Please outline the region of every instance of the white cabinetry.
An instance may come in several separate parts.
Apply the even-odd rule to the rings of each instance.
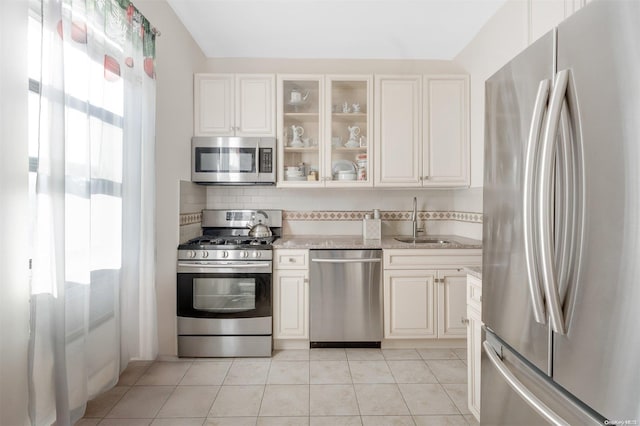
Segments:
[[[467,315],[466,290],[466,274],[455,270],[443,270],[439,272],[438,287],[438,338],[465,338],[467,333],[466,320]]]
[[[589,0],[528,0],[529,28],[529,45],[535,41],[585,5]]]
[[[350,187],[373,186],[373,178],[369,172],[372,161],[372,152],[369,148],[372,144],[372,104],[373,92],[371,75],[327,75],[326,80],[326,99],[325,106],[326,116],[325,147],[324,158],[328,159],[324,163],[327,187]],[[340,171],[344,171],[350,165],[355,165],[355,180],[345,179],[340,175]]]
[[[457,186],[466,186],[470,185],[469,134],[469,77],[465,75],[430,75],[424,77],[423,84],[424,110],[423,161],[422,159],[423,186],[428,187]]]
[[[437,317],[435,299],[435,282],[437,275],[437,271],[419,270],[384,270],[384,338],[437,338],[436,325]]]
[[[371,161],[370,139],[372,134],[372,110],[371,106],[372,92],[372,75],[278,75],[277,86],[278,172],[278,187],[353,187],[372,186],[373,180],[369,172]],[[291,171],[291,167],[300,167],[303,175],[298,175],[298,170]]]
[[[469,275],[467,279],[467,315],[468,319],[467,334],[467,359],[468,363],[467,367],[468,373],[468,406],[470,411],[479,422],[480,414],[481,370],[480,365],[482,345],[481,297],[482,287],[482,282],[477,278]]]
[[[308,287],[309,283],[308,250],[284,250],[276,249],[274,253],[273,297],[274,339],[309,339],[309,312]]]
[[[377,75],[375,79],[375,149],[376,153],[375,186],[388,187],[460,187],[469,185],[469,80],[467,75]]]
[[[421,128],[422,104],[421,95],[422,77],[417,75],[393,76],[375,75],[375,128],[374,132],[376,159],[374,172],[375,186],[401,187],[420,186],[421,182]]]
[[[384,250],[384,338],[389,339],[429,339],[464,338],[466,334],[465,320],[466,314],[466,275],[457,270],[460,265],[479,265],[481,261],[481,250],[399,250]]]
[[[271,74],[194,74],[194,135],[199,136],[248,136],[271,137],[275,136],[275,75]]]

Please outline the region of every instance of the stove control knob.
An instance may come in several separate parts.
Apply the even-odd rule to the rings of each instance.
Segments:
[[[209,254],[209,252],[207,251],[203,251],[202,256],[204,258],[208,258]]]
[[[188,252],[188,256],[191,258],[195,258],[196,256],[196,252],[193,250],[192,250]]]
[[[222,257],[225,258],[227,258],[229,256],[229,252],[227,251],[223,251],[222,253]]]
[[[255,258],[259,258],[261,257],[261,253],[258,251],[254,251],[253,253],[253,257]]]
[[[247,258],[249,254],[248,253],[247,251],[242,251],[241,253],[241,257],[243,258]]]

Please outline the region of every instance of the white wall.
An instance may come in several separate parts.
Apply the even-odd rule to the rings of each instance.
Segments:
[[[179,208],[180,180],[190,180],[190,141],[193,134],[193,72],[204,71],[205,59],[201,51],[165,0],[141,0],[135,4],[152,24],[162,33],[156,40],[157,88],[156,137],[156,263],[156,282],[158,311],[159,355],[173,356],[177,354],[176,319],[176,251],[179,240]]]
[[[27,360],[29,329],[29,303],[28,260],[26,238],[28,234],[28,187],[27,108],[28,82],[27,77],[27,1],[23,0],[0,1],[0,54],[3,59],[0,68],[0,380],[0,425],[29,425],[27,410],[28,393],[27,384]]]
[[[296,73],[323,74],[356,74],[360,73],[399,74],[433,74],[466,73],[465,69],[453,61],[435,60],[385,60],[363,59],[294,59],[280,58],[276,59],[268,58],[208,58],[206,64],[207,72],[226,73],[281,73],[292,74]]]
[[[479,187],[483,185],[484,124],[484,102],[485,80],[492,75],[527,46],[528,42],[528,2],[521,0],[509,0],[485,25],[476,36],[457,56],[454,60],[470,74],[470,128],[471,150],[471,187]]]

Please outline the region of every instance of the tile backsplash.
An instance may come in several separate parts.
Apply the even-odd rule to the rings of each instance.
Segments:
[[[479,239],[482,235],[482,192],[481,188],[456,190],[430,190],[332,189],[284,189],[272,187],[223,187],[215,186],[205,187],[186,182],[181,182],[180,238],[195,234],[200,226],[200,212],[202,208],[221,209],[245,209],[255,208],[283,210],[283,233],[288,234],[336,234],[356,235],[362,232],[362,219],[375,208],[380,209],[383,223],[383,235],[407,234],[411,228],[411,210],[414,195],[418,200],[418,220],[425,225],[428,234],[454,234]],[[203,190],[205,195],[203,204]]]
[[[182,243],[198,236],[201,234],[201,212],[206,206],[207,196],[206,187],[195,184],[189,181],[180,181],[180,197],[179,242]]]

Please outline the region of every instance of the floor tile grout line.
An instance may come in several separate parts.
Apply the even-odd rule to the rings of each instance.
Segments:
[[[108,415],[115,407],[124,397],[133,387],[133,385],[130,386],[129,385],[127,391],[122,394],[118,399],[109,409],[101,418],[100,416],[100,421],[108,416]],[[85,407],[85,413],[86,411],[86,405]]]
[[[399,389],[399,381],[394,374],[390,367],[389,362],[396,361],[418,361],[422,360],[427,368],[433,375],[437,383],[446,394],[450,402],[452,402],[458,414],[450,414],[460,416],[464,418],[465,423],[468,423],[467,419],[455,402],[448,391],[443,386],[453,384],[464,386],[464,383],[442,383],[438,376],[434,374],[427,361],[436,361],[455,360],[455,358],[433,359],[424,359],[418,351],[419,359],[396,359],[384,357],[384,352],[382,358],[393,380],[393,384]],[[103,417],[97,418],[100,421],[104,420],[113,409],[148,372],[157,361],[149,364],[135,381],[132,385],[123,386],[127,388],[125,392],[114,402],[112,406]],[[239,365],[238,359],[236,358],[229,363],[222,379],[222,383],[220,383],[203,423],[210,417],[209,414],[213,405],[220,394],[223,386],[242,386],[242,384],[230,385],[225,385],[224,382],[226,380],[233,365]],[[189,370],[195,363],[189,361],[189,366],[178,380],[177,384],[172,386],[171,392],[163,402],[155,416],[151,420],[160,418],[157,416],[168,401],[178,388]],[[360,419],[362,422],[363,415],[361,411],[360,404],[358,400],[352,373],[350,360],[345,350],[345,356],[350,378],[349,384],[356,396],[356,403]],[[261,396],[259,411],[256,417],[256,423],[260,415],[260,411],[264,402],[264,397],[268,383],[262,384],[263,392]],[[310,401],[311,397],[310,392],[311,381],[310,377],[311,359],[311,355],[308,360],[309,368],[307,373],[309,394],[308,402],[310,408]],[[274,359],[265,361],[270,363],[267,372],[267,381],[272,369]],[[183,385],[192,387],[203,386],[213,386],[206,384],[199,385]],[[416,422],[414,414],[408,413],[414,423]],[[308,361],[300,359],[281,360],[284,361]],[[456,353],[457,359],[464,364],[464,360]],[[311,413],[309,410],[309,415],[303,417],[308,417],[310,423]],[[404,394],[400,393],[405,404]],[[372,361],[365,358],[360,361]],[[321,358],[314,361],[323,361]],[[147,386],[156,386],[151,384]]]
[[[463,415],[460,410],[444,387],[440,380],[431,368],[425,360],[425,363],[429,369],[432,373],[439,385],[445,393],[447,397],[454,406],[460,415]]]

